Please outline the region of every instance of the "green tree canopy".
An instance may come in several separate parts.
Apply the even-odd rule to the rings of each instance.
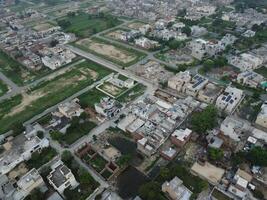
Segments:
[[[203,111],[194,113],[192,116],[191,121],[192,128],[195,132],[200,133],[206,133],[207,130],[211,130],[213,128],[217,125],[217,109],[212,105],[208,105]]]

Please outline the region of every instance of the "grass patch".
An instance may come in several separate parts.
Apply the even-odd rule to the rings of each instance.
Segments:
[[[97,155],[89,161],[91,162],[87,164],[89,164],[99,173],[104,169],[106,164],[107,164],[107,161],[98,154]]]
[[[255,72],[265,77],[266,79],[267,77],[267,67],[263,66],[262,67],[254,70]]]
[[[108,178],[109,180],[109,178],[112,174],[110,171],[106,170],[101,174],[107,181]]]
[[[94,104],[97,103],[99,103],[102,98],[106,96],[108,96],[95,88],[91,90],[90,90],[87,92],[83,94],[79,97],[80,103],[80,104],[83,108],[90,107],[94,108]]]
[[[104,15],[95,16],[80,12],[78,14],[68,15],[64,17],[57,19],[58,24],[62,27],[64,31],[73,33],[78,36],[84,38],[84,37],[88,37],[94,34],[105,30],[116,26],[122,23],[123,22],[117,19],[119,18],[109,15]]]
[[[92,122],[88,121],[83,121],[85,122],[80,123],[76,126],[70,126],[67,130],[66,134],[62,136],[62,142],[63,140],[66,144],[70,145],[85,135],[87,135],[92,129],[96,127],[96,124]]]
[[[30,160],[27,161],[26,164],[29,168],[29,169],[34,168],[38,169],[45,164],[52,160],[57,154],[57,153],[54,148],[49,147],[48,148],[44,148],[41,152],[42,153],[37,152],[33,153]]]
[[[22,123],[25,121],[42,112],[48,108],[60,102],[84,88],[90,85],[96,81],[101,79],[107,75],[111,73],[111,70],[107,69],[102,66],[95,63],[91,61],[86,61],[79,64],[74,68],[64,74],[60,75],[49,81],[39,84],[26,94],[23,95],[23,97],[19,96],[5,101],[5,102],[0,103],[0,133],[7,131],[13,124],[18,123]],[[9,104],[12,103],[12,106]]]
[[[117,100],[123,103],[129,102],[132,101],[143,94],[144,94],[146,87],[140,83],[136,85],[131,89],[121,95],[117,98]]]

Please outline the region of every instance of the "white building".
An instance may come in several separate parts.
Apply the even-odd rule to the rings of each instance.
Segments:
[[[69,168],[65,166],[61,160],[59,160],[51,166],[52,171],[50,173],[47,177],[47,178],[49,182],[53,187],[53,188],[61,194],[63,194],[64,190],[68,188],[72,189],[76,188],[79,184],[76,180],[73,174]]]
[[[232,113],[235,109],[236,107],[242,99],[243,95],[243,91],[239,89],[228,86],[223,93],[218,97],[216,101],[216,105],[219,109],[224,111],[228,113]]]
[[[228,58],[228,63],[240,69],[241,71],[252,70],[257,68],[260,67],[263,62],[263,59],[252,54],[248,53],[244,53],[238,56],[233,56]]]
[[[251,71],[246,71],[239,73],[237,77],[237,82],[243,85],[245,85],[253,88],[257,88],[261,83],[262,82],[265,80],[263,76],[255,72]]]
[[[46,138],[42,139],[36,136],[20,134],[14,138],[8,139],[8,140],[3,146],[5,150],[1,155],[0,158],[0,174],[5,174],[12,170],[15,167],[20,163],[31,158],[32,153],[33,153],[42,149],[49,146],[49,142]]]
[[[60,113],[61,114],[66,117],[71,119],[73,117],[79,117],[84,111],[79,104],[79,100],[76,98],[72,100],[72,101],[61,104],[58,107],[58,109]]]
[[[169,182],[167,181],[163,183],[162,188],[162,192],[167,193],[167,196],[171,198],[169,199],[176,200],[190,200],[190,198],[192,194],[192,192],[187,188],[183,185],[183,181],[181,180],[177,177],[175,177]]]
[[[184,85],[190,82],[191,78],[190,72],[188,71],[183,71],[185,72],[180,72],[174,76],[169,79],[168,82],[168,87],[175,90],[179,92],[182,92],[182,89]]]
[[[265,128],[267,128],[267,102],[265,102],[261,107],[261,111],[259,113],[255,122],[257,124]]]
[[[100,103],[95,104],[94,107],[95,107],[95,111],[101,115],[107,118],[111,118],[115,116],[120,112],[121,108],[122,107],[120,103],[114,99],[113,99],[109,97],[105,97],[100,100]]]
[[[234,117],[229,117],[229,116],[221,123],[220,127],[220,131],[221,131],[223,135],[228,136],[228,137],[236,142],[239,142],[243,132],[250,130],[250,126],[251,127],[249,123],[245,121]]]
[[[146,49],[151,49],[155,48],[159,46],[159,43],[156,41],[154,41],[144,37],[140,37],[142,38],[135,39],[135,43],[136,45]]]
[[[42,186],[45,186],[45,184],[41,176],[35,168],[34,168],[31,170],[19,179],[16,184],[17,184],[17,189],[13,196],[14,200],[21,200],[25,198],[27,196],[36,188],[38,188]]]
[[[229,192],[238,197],[242,199],[246,199],[246,197],[248,193],[248,187],[252,187],[250,188],[256,187],[250,184],[250,183],[252,179],[252,176],[246,172],[242,170],[238,169],[238,170],[235,175],[233,179],[233,183],[229,186],[228,191]]]
[[[47,50],[43,51],[44,57],[43,55],[42,60],[43,64],[53,70],[54,70],[64,65],[72,62],[72,58],[73,59],[77,56],[68,49],[61,47],[57,46],[49,49],[45,49]]]

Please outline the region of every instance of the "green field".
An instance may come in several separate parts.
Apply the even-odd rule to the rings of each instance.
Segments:
[[[132,48],[125,47],[117,43],[111,42],[108,41],[98,37],[93,37],[95,38],[81,40],[73,44],[72,45],[82,50],[96,55],[102,58],[124,67],[128,67],[132,65],[145,58],[146,54],[143,53]]]
[[[7,85],[0,80],[0,96],[3,96],[7,91],[8,93],[8,89]]]
[[[140,83],[136,85],[132,88],[117,98],[117,100],[123,103],[126,103],[132,101],[138,97],[144,94],[146,87]]]
[[[82,38],[91,36],[91,35],[105,30],[116,26],[122,23],[123,22],[119,20],[115,17],[108,15],[98,16],[94,16],[84,13],[79,13],[75,15],[70,15],[57,19],[58,24],[62,27],[64,31],[73,33],[79,37],[83,37]]]
[[[15,60],[9,56],[4,52],[0,50],[0,71],[3,73],[15,83],[19,85],[22,85],[34,79],[35,78],[35,74],[31,72]]]
[[[79,64],[74,68],[71,69],[63,74],[56,77],[51,80],[41,83],[22,95],[16,96],[10,99],[0,103],[0,133],[3,133],[7,131],[12,127],[17,124],[23,123],[25,121],[42,112],[48,108],[58,103],[98,80],[99,80],[111,73],[111,71],[91,61],[86,61]]]
[[[51,133],[50,134],[53,140],[57,140],[60,143],[64,145],[70,145],[82,137],[88,134],[92,129],[96,127],[96,124],[90,121],[86,120],[81,122],[78,120],[80,120],[78,117],[77,119],[73,119],[70,125],[67,129],[65,134],[56,131]]]
[[[263,67],[256,69],[254,71],[259,74],[265,77],[266,79],[267,77],[267,66],[263,66]]]

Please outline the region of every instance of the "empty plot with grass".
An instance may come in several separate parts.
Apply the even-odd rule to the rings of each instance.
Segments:
[[[110,42],[99,38],[94,38],[90,39],[86,38],[88,39],[83,39],[75,43],[74,46],[75,46],[83,50],[96,55],[124,67],[126,67],[130,66],[143,59],[143,58],[147,55],[143,53],[135,50],[131,48],[127,48],[121,45]]]
[[[77,13],[75,14],[68,14],[67,16],[60,18],[57,20],[58,24],[62,27],[64,31],[73,33],[80,37],[86,37],[91,36],[91,35],[105,30],[116,26],[122,23],[122,21],[118,20],[117,17],[116,17],[109,15],[102,14],[97,16],[90,15],[85,13]]]
[[[0,103],[0,134],[10,129],[11,126],[15,124],[22,123],[25,121],[42,112],[48,108],[60,102],[70,96],[90,85],[96,81],[101,79],[112,72],[108,69],[107,69],[102,66],[90,61],[85,61],[70,69],[66,72],[48,81],[41,83],[33,88],[29,91],[5,101]]]

